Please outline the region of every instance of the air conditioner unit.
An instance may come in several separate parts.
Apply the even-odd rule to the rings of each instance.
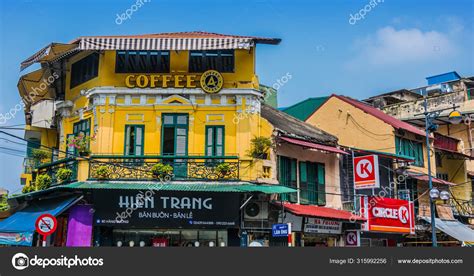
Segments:
[[[244,208],[244,219],[247,220],[268,220],[268,204],[269,204],[267,200],[261,200],[257,199],[255,200],[251,200]]]

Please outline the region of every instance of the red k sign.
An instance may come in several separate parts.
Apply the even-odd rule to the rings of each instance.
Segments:
[[[355,189],[361,189],[378,188],[380,187],[379,178],[378,155],[369,155],[367,156],[353,157],[354,182]]]
[[[385,232],[398,233],[408,233],[415,234],[414,206],[413,202],[402,200],[389,198],[375,197],[361,197],[361,208],[360,210],[361,216],[367,219],[362,228],[367,231]]]

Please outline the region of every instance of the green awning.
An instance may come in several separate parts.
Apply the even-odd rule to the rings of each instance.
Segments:
[[[95,181],[93,182],[78,182],[62,186],[65,189],[116,189],[139,190],[153,190],[176,191],[214,192],[260,192],[268,194],[279,193],[289,193],[296,192],[296,190],[291,188],[279,185],[266,185],[255,184],[248,182],[238,182],[234,183],[224,182],[179,182],[163,183],[141,182],[121,182]]]

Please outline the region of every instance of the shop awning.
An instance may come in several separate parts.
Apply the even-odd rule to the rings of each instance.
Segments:
[[[301,146],[305,147],[324,151],[334,153],[343,154],[348,155],[348,153],[342,150],[335,147],[320,144],[312,143],[314,142],[305,141],[287,137],[281,136],[280,139],[292,144]]]
[[[19,79],[17,86],[20,95],[24,102],[28,110],[31,105],[45,99],[55,99],[55,94],[54,90],[51,85],[51,78],[55,79],[51,74],[50,70],[43,68],[24,75]]]
[[[471,156],[457,151],[446,149],[435,147],[435,150],[446,156],[450,159],[454,159],[469,160],[474,160],[474,157]]]
[[[399,154],[385,152],[370,150],[354,148],[351,150],[358,152],[372,154],[378,155],[378,156],[391,159],[405,161],[411,162],[415,161],[415,158],[413,157],[408,156]]]
[[[54,216],[56,216],[60,214],[83,197],[81,196],[74,196],[72,197],[66,197],[51,199],[40,201],[31,202],[30,205],[21,210],[4,220],[0,222],[0,244],[17,245],[24,245],[28,246],[31,245],[32,239],[32,235],[35,230],[35,223],[37,218],[42,214],[48,213]],[[15,244],[15,239],[19,237],[24,238],[19,240]]]
[[[284,209],[295,215],[300,216],[322,218],[328,219],[341,220],[355,222],[362,222],[366,221],[366,219],[357,215],[355,215],[350,212],[342,210],[332,209],[334,208],[323,207],[312,205],[304,205],[288,203],[283,203]]]
[[[53,62],[73,52],[78,50],[78,43],[73,44],[55,43],[51,43],[37,52],[33,55],[27,59],[22,62],[21,65],[20,70],[23,70],[33,64],[37,62]]]
[[[435,225],[437,229],[443,232],[459,241],[464,242],[474,242],[474,231],[466,225],[456,220],[443,220],[435,217]],[[431,223],[431,218],[427,217],[422,218],[429,223]]]
[[[429,180],[429,179],[428,175],[415,173],[411,172],[408,172],[408,176],[411,178],[419,180],[424,182],[428,182]],[[433,177],[432,178],[432,182],[438,184],[446,185],[450,186],[454,186],[457,184],[455,183],[454,183],[440,179]]]
[[[163,183],[137,182],[78,182],[63,186],[65,189],[120,189],[145,190],[183,191],[208,192],[260,192],[268,194],[292,193],[297,191],[291,188],[279,185],[265,185],[255,184],[248,182],[180,182],[174,181],[174,182],[162,184]]]

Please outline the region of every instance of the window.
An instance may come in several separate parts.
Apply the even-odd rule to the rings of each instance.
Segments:
[[[208,156],[224,156],[224,136],[225,138],[224,130],[224,126],[206,126],[206,148],[205,155]]]
[[[76,137],[83,132],[84,136],[89,136],[91,135],[90,126],[90,119],[86,119],[80,121],[73,124],[73,134],[71,135],[67,135],[68,142],[70,137]],[[76,155],[78,154],[77,149],[76,147],[69,147],[68,145],[68,154]],[[87,147],[89,148],[89,144]]]
[[[306,204],[325,205],[326,202],[325,197],[325,168],[324,164],[317,163],[311,162],[299,162],[300,175],[300,203]]]
[[[125,148],[124,153],[125,155],[140,156],[144,154],[144,126],[142,125],[126,125],[125,128]]]
[[[446,173],[436,173],[436,178],[446,181],[448,181],[448,174]]]
[[[83,83],[92,79],[98,76],[99,58],[99,53],[94,53],[72,64],[71,71],[71,75],[70,88],[72,88]]]
[[[187,146],[188,124],[188,114],[163,114],[162,119],[162,139],[161,143],[162,147],[162,155],[175,156],[187,156]],[[176,177],[187,178],[187,159],[166,159],[166,162],[172,163],[173,169],[173,173]]]
[[[169,51],[116,51],[116,73],[166,73],[170,72],[170,55]]]
[[[424,160],[423,147],[422,143],[413,141],[404,138],[400,138],[401,137],[395,137],[396,149],[397,154],[405,155],[411,157],[415,158],[413,165],[421,167],[425,166],[424,165]]]
[[[283,156],[278,156],[278,178],[281,185],[297,189],[297,180],[296,178],[297,174],[296,169],[297,171],[297,165],[296,159],[290,158]],[[281,197],[283,201],[297,202],[297,197],[296,193],[290,193],[288,194],[282,194]]]
[[[436,152],[435,155],[436,167],[442,167],[442,155],[438,152]]]
[[[234,50],[210,50],[206,51],[190,51],[189,68],[189,72],[204,72],[208,70],[214,70],[225,73],[225,72],[229,73],[234,72]]]

